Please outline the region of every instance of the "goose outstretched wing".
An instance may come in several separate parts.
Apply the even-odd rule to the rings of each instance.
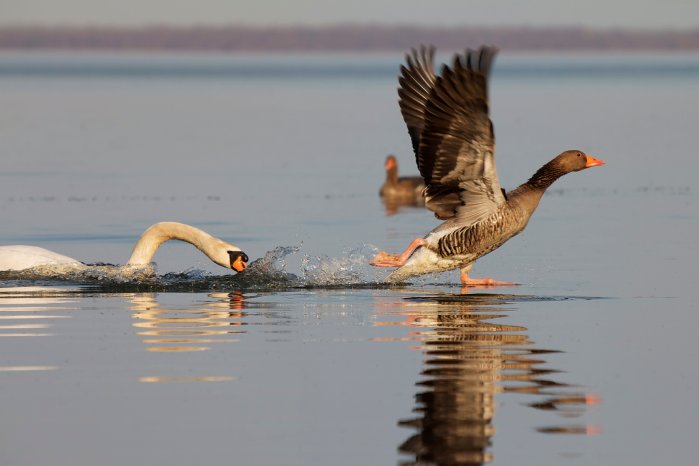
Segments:
[[[425,193],[427,207],[434,211],[439,218],[446,219],[456,216],[459,223],[470,224],[495,211],[505,200],[498,178],[494,159],[495,143],[492,122],[490,121],[487,88],[490,69],[497,52],[493,47],[482,47],[456,56],[452,66],[444,65],[441,74],[432,81],[420,78],[430,75],[432,53],[418,55],[415,51],[400,79],[401,110],[408,126],[416,153],[417,166],[427,185]],[[415,82],[432,84],[426,99],[415,90]],[[427,61],[421,58],[430,57]]]

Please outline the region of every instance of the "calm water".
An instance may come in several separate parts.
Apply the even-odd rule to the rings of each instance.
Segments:
[[[498,140],[498,168],[503,186],[513,188],[561,150],[577,147],[607,161],[605,166],[565,177],[554,185],[524,233],[476,264],[473,274],[522,283],[510,288],[461,290],[456,272],[422,278],[405,287],[379,287],[386,272],[366,265],[378,248],[396,251],[437,225],[429,212],[408,206],[390,213],[377,197],[386,154],[397,153],[403,174],[416,173],[409,142],[396,102],[396,72],[401,56],[283,57],[76,55],[5,55],[0,55],[0,148],[0,244],[37,244],[88,262],[125,263],[134,240],[152,223],[169,219],[193,224],[242,247],[255,262],[247,274],[232,276],[184,244],[166,244],[156,256],[160,277],[153,282],[125,283],[97,273],[65,279],[0,273],[0,460],[6,465],[239,464],[247,465],[406,464],[694,464],[695,458],[699,350],[696,345],[699,211],[696,185],[699,108],[699,56],[500,56],[491,83],[492,113]]]

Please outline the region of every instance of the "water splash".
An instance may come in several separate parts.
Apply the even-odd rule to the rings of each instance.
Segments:
[[[384,279],[377,279],[375,272],[369,264],[372,257],[376,254],[377,248],[369,245],[362,245],[359,247],[347,250],[339,257],[330,257],[326,255],[319,255],[302,252],[302,246],[294,246],[278,247],[266,253],[265,256],[252,262],[245,272],[234,277],[236,284],[243,285],[247,288],[312,288],[348,286],[379,286]],[[287,268],[293,268],[297,273],[289,272]]]
[[[244,272],[235,276],[235,284],[242,288],[251,289],[276,288],[292,288],[304,286],[302,282],[296,274],[286,272],[288,257],[299,252],[302,246],[279,246],[272,250],[265,253],[263,257],[253,261]]]
[[[377,254],[377,248],[367,245],[362,246],[345,252],[345,256],[338,258],[331,258],[327,256],[314,256],[306,255],[302,262],[302,280],[305,286],[322,287],[345,285],[355,285],[378,284],[373,268],[369,264],[370,260]]]

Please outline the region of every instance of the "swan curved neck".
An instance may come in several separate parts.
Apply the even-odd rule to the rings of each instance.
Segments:
[[[153,225],[146,230],[135,245],[127,264],[135,266],[147,265],[151,263],[154,255],[162,243],[171,240],[179,240],[192,244],[215,262],[218,263],[215,259],[215,246],[222,242],[218,239],[195,227],[177,222],[162,222]]]

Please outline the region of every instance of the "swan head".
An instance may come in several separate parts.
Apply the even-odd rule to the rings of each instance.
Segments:
[[[248,256],[240,248],[235,245],[211,236],[207,234],[208,238],[204,247],[196,246],[201,250],[215,263],[223,267],[234,270],[239,273],[243,271],[247,268]]]
[[[205,253],[213,262],[228,269],[232,269],[238,272],[242,272],[247,268],[248,256],[239,247],[216,238],[212,238],[214,242],[207,249]]]
[[[227,251],[228,259],[227,263],[219,264],[225,267],[233,269],[237,272],[241,272],[247,268],[247,263],[249,260],[248,256],[244,252],[239,249],[234,247],[236,249],[228,249]]]

